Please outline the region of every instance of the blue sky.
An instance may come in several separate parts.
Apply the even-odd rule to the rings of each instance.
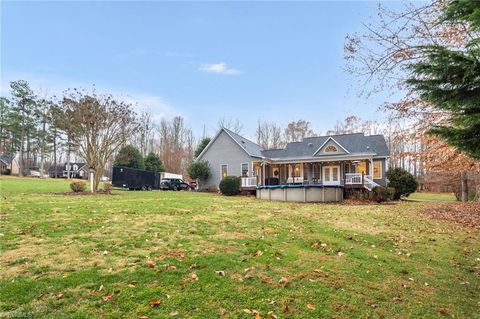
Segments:
[[[39,92],[58,93],[70,86],[90,87],[94,83],[98,90],[113,93],[135,102],[158,117],[181,114],[197,135],[201,133],[205,124],[208,134],[213,134],[221,117],[238,119],[243,123],[245,136],[253,137],[257,119],[272,120],[282,125],[299,118],[309,120],[315,130],[323,132],[348,115],[355,114],[367,119],[378,119],[383,96],[367,99],[357,97],[355,87],[357,80],[344,72],[343,47],[346,34],[362,30],[362,23],[374,16],[377,3],[372,1],[287,2],[79,2],[1,2],[1,86],[3,95],[8,89],[8,81],[21,78],[30,81]]]

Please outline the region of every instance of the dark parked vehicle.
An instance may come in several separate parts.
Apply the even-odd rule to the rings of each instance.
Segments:
[[[114,167],[112,174],[112,185],[115,187],[120,187],[127,188],[130,190],[145,190],[160,189],[160,173],[125,167]]]
[[[191,186],[181,179],[173,178],[166,178],[161,180],[160,185],[160,189],[163,190],[175,190],[173,191],[182,190],[189,190]]]

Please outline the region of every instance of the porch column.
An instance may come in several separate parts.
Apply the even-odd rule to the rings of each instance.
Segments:
[[[264,161],[262,164],[262,178],[261,183],[262,181],[262,186],[265,186],[265,167],[266,163]]]
[[[373,181],[373,156],[370,160],[370,167],[369,174],[371,177]]]

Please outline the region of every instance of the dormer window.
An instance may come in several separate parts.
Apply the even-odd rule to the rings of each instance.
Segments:
[[[326,147],[324,151],[325,152],[327,153],[332,152],[336,152],[338,151],[336,147],[332,145],[330,145]]]
[[[76,171],[78,170],[78,166],[77,165],[73,165],[73,170]]]

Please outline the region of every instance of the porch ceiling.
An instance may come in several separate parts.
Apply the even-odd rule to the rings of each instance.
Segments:
[[[369,160],[375,157],[376,153],[362,153],[364,154],[346,155],[333,155],[318,157],[296,158],[279,158],[265,159],[262,161],[272,164],[285,164],[304,163],[309,162],[313,163],[320,162],[345,161],[362,160]]]

